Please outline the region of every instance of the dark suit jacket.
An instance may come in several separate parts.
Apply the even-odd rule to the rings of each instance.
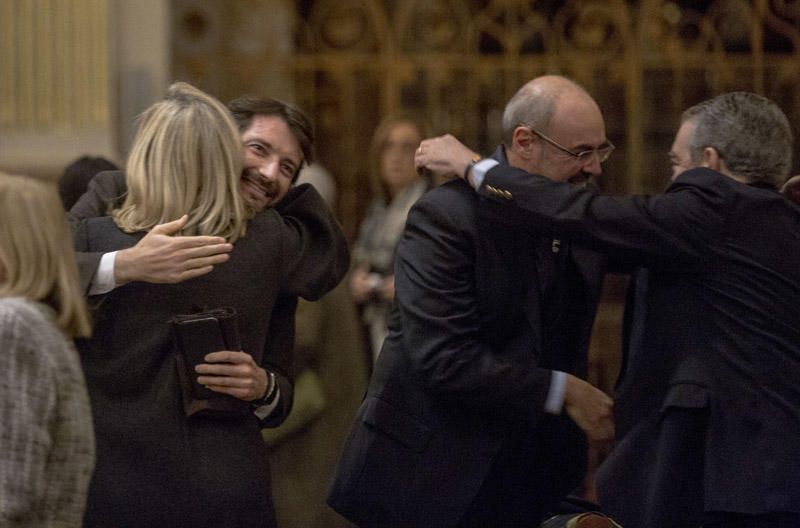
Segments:
[[[462,181],[453,181],[427,192],[410,211],[395,265],[396,299],[389,326],[389,334],[376,363],[370,384],[345,446],[328,501],[333,508],[361,526],[447,527],[456,525],[468,509],[501,450],[519,455],[521,468],[536,467],[541,471],[524,472],[526,482],[562,478],[559,492],[566,495],[585,473],[585,438],[566,416],[545,415],[543,407],[551,382],[551,367],[580,374],[585,370],[586,345],[594,311],[598,272],[589,273],[592,294],[585,297],[585,304],[571,307],[581,322],[568,333],[576,338],[570,349],[542,350],[542,314],[537,277],[536,246],[542,239],[519,227],[501,224],[490,217],[479,217],[478,195]],[[586,277],[578,273],[573,278],[586,290]]]
[[[324,204],[320,206],[316,191],[303,186],[290,189],[285,198],[276,205],[275,210],[284,217],[286,226],[296,225],[297,235],[306,239],[304,252],[316,259],[309,262],[309,268],[300,274],[306,278],[294,285],[302,298],[317,300],[340,281],[348,266],[349,251],[341,227]],[[275,302],[265,347],[281,391],[281,399],[278,407],[261,425],[271,427],[279,425],[288,415],[291,409],[293,398],[292,352],[294,343],[295,325],[294,315],[298,296],[281,291]],[[98,174],[90,182],[86,193],[80,197],[68,214],[70,224],[74,231],[84,219],[104,216],[123,202],[127,191],[124,171],[106,171]],[[82,289],[88,293],[91,282],[104,252],[77,251],[77,255]],[[103,296],[94,300],[102,302]],[[306,213],[314,210],[314,216]]]
[[[184,417],[174,360],[175,347],[167,320],[177,314],[190,313],[198,307],[231,306],[237,310],[242,349],[262,353],[261,365],[288,378],[291,357],[271,348],[270,323],[279,293],[318,296],[333,287],[345,273],[349,258],[338,228],[320,196],[309,185],[295,189],[291,215],[284,218],[271,209],[263,211],[248,223],[246,236],[236,242],[230,260],[202,277],[171,285],[131,282],[104,295],[93,311],[95,326],[91,339],[78,342],[94,415],[97,440],[97,464],[89,495],[86,526],[273,526],[269,486],[269,470],[258,421],[253,415],[227,419]],[[84,219],[75,230],[77,251],[102,253],[133,246],[143,235],[120,232],[110,217]],[[291,386],[281,385],[281,390],[291,397]]]
[[[693,460],[704,460],[704,492],[699,501],[706,511],[753,513],[800,511],[800,327],[800,211],[772,189],[743,184],[708,169],[687,170],[673,182],[665,194],[652,197],[610,197],[576,189],[504,167],[490,169],[480,191],[503,209],[521,211],[532,221],[555,225],[594,247],[648,269],[646,291],[642,290],[629,318],[632,324],[623,375],[618,384],[615,407],[618,446],[600,470],[598,484],[603,505],[627,526],[640,526],[644,510],[655,501],[670,501],[669,487],[652,497],[647,493],[661,488],[656,475],[669,475],[671,468],[660,467],[657,449],[665,414],[671,409],[701,409],[707,421],[704,439],[684,449]]]

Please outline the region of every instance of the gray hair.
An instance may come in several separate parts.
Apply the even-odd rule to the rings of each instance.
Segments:
[[[787,116],[774,102],[762,96],[747,92],[732,92],[720,95],[690,108],[683,113],[682,122],[692,120],[697,124],[689,145],[692,163],[697,164],[701,163],[703,151],[706,147],[712,147],[717,151],[731,173],[749,183],[764,183],[779,188],[788,177],[791,169],[793,136]]]
[[[503,140],[506,145],[511,145],[513,138],[513,132],[520,123],[524,123],[544,133],[548,133],[552,116],[555,110],[557,100],[565,90],[576,90],[588,94],[581,86],[566,77],[555,75],[546,75],[534,79],[523,85],[509,101],[504,110],[502,121]]]

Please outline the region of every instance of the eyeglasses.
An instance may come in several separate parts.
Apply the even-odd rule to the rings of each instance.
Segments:
[[[569,155],[582,164],[588,163],[595,154],[601,164],[609,158],[615,147],[609,140],[606,141],[607,145],[594,149],[576,152],[563,146],[557,142],[528,124],[521,122],[518,126],[526,127],[532,132],[559,150]]]

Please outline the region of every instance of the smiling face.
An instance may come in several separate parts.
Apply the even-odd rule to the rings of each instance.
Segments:
[[[249,127],[241,134],[245,150],[244,155],[244,166],[240,183],[240,190],[247,205],[256,212],[273,205],[285,196],[302,164],[304,159],[300,143],[282,118],[275,115],[254,115]]]

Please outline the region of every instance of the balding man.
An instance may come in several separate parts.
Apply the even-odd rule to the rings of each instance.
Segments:
[[[526,226],[480,213],[477,194],[464,182],[458,179],[427,192],[411,210],[396,258],[396,302],[389,324],[389,333],[374,369],[374,373],[340,461],[328,504],[360,526],[449,527],[534,526],[551,514],[559,501],[582,482],[586,468],[586,438],[607,439],[612,435],[611,399],[581,379],[586,370],[586,355],[601,274],[597,256],[571,247],[552,231],[533,233]],[[601,172],[600,164],[614,148],[606,138],[603,117],[595,102],[581,87],[563,77],[545,76],[526,83],[508,103],[503,118],[505,141],[492,156],[497,162],[579,185]]]
[[[628,527],[661,528],[796,528],[800,521],[800,359],[800,211],[777,193],[782,184],[788,196],[794,183],[786,181],[791,167],[792,135],[788,118],[774,102],[754,93],[734,92],[717,96],[685,110],[670,152],[673,178],[665,193],[654,196],[606,197],[503,166],[471,171],[470,178],[496,214],[525,215],[529,223],[563,229],[567,234],[638,267],[626,311],[629,329],[622,373],[616,389],[617,446],[598,471],[598,494],[604,508]],[[447,135],[428,146],[427,164],[462,174],[473,153]],[[499,197],[491,188],[503,188],[508,194]]]

